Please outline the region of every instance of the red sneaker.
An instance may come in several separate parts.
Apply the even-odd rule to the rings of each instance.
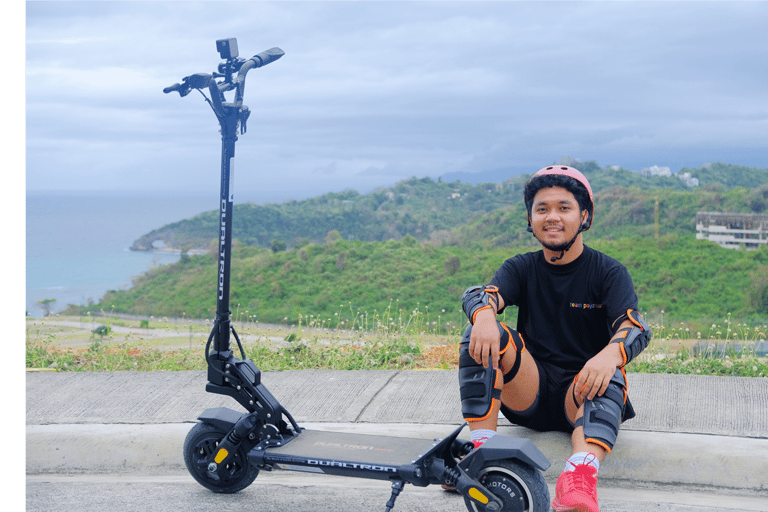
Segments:
[[[556,483],[556,496],[552,503],[552,507],[555,512],[599,512],[596,486],[597,482],[597,470],[592,465],[586,464],[575,465],[575,470],[563,472]]]

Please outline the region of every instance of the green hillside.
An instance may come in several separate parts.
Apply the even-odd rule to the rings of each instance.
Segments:
[[[768,184],[752,189],[742,187],[729,189],[716,185],[708,186],[688,191],[665,189],[642,190],[636,186],[625,188],[617,185],[595,192],[595,213],[592,226],[588,232],[590,239],[613,240],[623,238],[654,237],[657,229],[655,219],[656,201],[658,201],[658,232],[660,236],[670,234],[695,237],[695,214],[700,211],[715,211],[749,213],[765,212],[768,201]],[[515,247],[519,246],[538,247],[536,241],[526,230],[526,211],[521,199],[513,204],[479,216],[442,237],[444,243],[469,247]]]
[[[382,189],[363,195],[353,191],[327,194],[306,200],[264,205],[248,203],[234,205],[233,237],[245,244],[271,247],[275,239],[291,247],[309,242],[323,243],[328,232],[337,230],[345,240],[381,241],[410,235],[420,239],[428,239],[431,233],[459,225],[476,216],[517,201],[521,195],[520,188],[513,185],[487,184],[475,186],[458,182],[447,183],[426,178],[412,178],[401,182],[391,188]],[[206,248],[218,236],[219,216],[218,211],[210,211],[185,220],[164,226],[145,235],[133,243],[132,250],[150,250],[153,242],[160,240],[168,247],[179,249],[190,248]]]
[[[487,283],[503,261],[517,253],[539,249],[536,241],[527,231],[521,190],[528,176],[519,176],[501,184],[472,185],[413,178],[366,195],[351,191],[276,205],[235,205],[231,308],[236,318],[262,322],[374,328],[381,323],[421,322],[438,331],[458,329],[465,321],[460,309],[460,294],[470,285]],[[694,218],[697,211],[760,212],[768,211],[768,170],[717,164],[686,170],[701,180],[700,186],[691,188],[676,177],[654,176],[647,178],[627,169],[601,168],[594,162],[579,163],[595,190],[595,217],[593,226],[585,235],[585,242],[627,265],[640,298],[640,308],[650,317],[710,323],[727,315],[762,324],[768,319],[768,246],[756,251],[737,251],[695,238]],[[132,289],[109,292],[94,308],[143,315],[214,318],[216,266],[212,250],[208,255],[184,256],[179,263],[156,268],[137,278]],[[217,212],[209,212],[150,232],[135,243],[137,249],[161,238],[174,247],[210,247],[217,234]],[[517,311],[508,308],[508,320],[513,321]]]
[[[398,241],[370,242],[337,240],[321,245],[315,244],[280,252],[241,245],[233,251],[231,307],[236,318],[273,323],[319,322],[330,327],[357,325],[376,327],[377,322],[427,321],[437,329],[458,329],[465,320],[460,310],[460,294],[470,285],[487,283],[503,260],[521,251],[502,248],[481,251],[453,246],[436,247],[407,236]],[[627,266],[634,281],[643,312],[656,319],[663,310],[667,319],[701,320],[709,323],[726,315],[763,322],[768,318],[768,247],[753,252],[725,249],[707,241],[668,233],[658,239],[648,238],[592,241],[587,237],[587,244],[616,258]],[[201,255],[187,258],[176,264],[159,267],[137,279],[130,290],[109,292],[96,308],[144,315],[210,318],[215,316],[216,265],[212,256]],[[508,311],[509,319],[514,319],[515,311]]]
[[[328,232],[337,230],[345,240],[382,241],[410,235],[419,240],[446,241],[454,229],[467,224],[474,226],[485,221],[484,214],[490,214],[499,223],[509,208],[513,210],[509,221],[516,228],[522,211],[522,190],[528,175],[511,178],[502,184],[482,183],[477,185],[412,178],[367,194],[350,191],[332,193],[301,201],[290,201],[280,204],[257,205],[249,203],[235,205],[233,235],[243,244],[270,247],[277,240],[277,246],[302,246],[308,242],[323,243]],[[701,181],[698,187],[689,187],[677,177],[650,176],[646,178],[635,172],[621,168],[603,168],[591,161],[575,163],[589,179],[596,196],[595,236],[618,238],[622,236],[648,235],[652,229],[655,199],[659,199],[664,221],[661,232],[691,233],[693,229],[693,218],[698,209],[727,211],[762,212],[768,210],[768,170],[720,164],[684,170]],[[153,243],[162,242],[166,247],[178,249],[207,249],[218,236],[218,212],[214,210],[157,229],[140,237],[131,248],[135,250],[152,250]],[[492,235],[495,245],[514,243],[520,236],[520,229],[514,233]]]

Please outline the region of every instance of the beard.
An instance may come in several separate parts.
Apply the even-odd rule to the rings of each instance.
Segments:
[[[560,251],[564,251],[568,250],[578,235],[580,231],[574,237],[571,241],[555,244],[542,241],[536,234],[537,233],[533,232],[534,236],[539,242],[545,248],[555,252]]]
[[[550,250],[555,252],[560,251],[565,251],[569,249],[573,241],[557,244],[552,244],[544,242],[539,240],[542,246]]]

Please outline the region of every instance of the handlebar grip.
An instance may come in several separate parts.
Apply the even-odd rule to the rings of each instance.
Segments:
[[[181,89],[181,84],[177,83],[176,83],[171,86],[167,87],[163,89],[163,92],[167,94],[174,91],[180,91]]]
[[[275,47],[270,49],[253,56],[250,60],[254,61],[256,68],[264,66],[281,58],[285,53],[283,50],[277,47]]]

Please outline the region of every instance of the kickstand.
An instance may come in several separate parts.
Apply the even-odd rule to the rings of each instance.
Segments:
[[[394,507],[396,499],[400,493],[403,489],[405,481],[401,480],[392,483],[392,493],[390,498],[386,505],[385,512],[390,512]]]

